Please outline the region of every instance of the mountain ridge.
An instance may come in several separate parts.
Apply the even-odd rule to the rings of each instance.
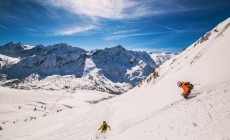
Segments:
[[[73,89],[81,88],[86,86],[89,89],[98,89],[97,85],[102,91],[106,91],[112,93],[122,93],[135,86],[141,82],[144,78],[150,74],[156,65],[147,52],[141,52],[129,51],[120,45],[111,48],[107,48],[99,50],[95,50],[91,54],[83,49],[77,47],[73,47],[65,43],[50,45],[46,47],[42,45],[33,46],[17,43],[10,42],[0,48],[0,67],[1,79],[9,80],[1,83],[4,85],[11,85],[12,79],[19,79],[20,82],[16,82],[13,87],[22,87],[31,88],[28,84],[25,85],[23,81],[30,81],[34,88],[41,88],[38,81],[36,82],[37,86],[32,82],[43,80],[44,84],[46,79],[51,79],[55,80],[58,76],[65,76],[72,75],[71,80],[75,81],[76,86],[67,86]],[[44,89],[58,89],[61,87],[53,86]],[[67,87],[66,83],[60,83],[59,81],[60,86]],[[80,81],[87,81],[88,79],[89,85],[84,84]],[[86,61],[88,61],[87,65],[94,65],[92,66],[86,66]],[[34,80],[33,75],[37,75]],[[49,80],[46,82],[51,84]],[[72,80],[74,76],[76,79]]]

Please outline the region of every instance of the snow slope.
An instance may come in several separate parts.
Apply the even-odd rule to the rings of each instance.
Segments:
[[[0,54],[0,66],[1,68],[5,68],[9,67],[14,64],[16,64],[21,60],[19,58],[15,58],[7,56]]]
[[[3,128],[0,132],[0,139],[15,139],[19,140],[30,139],[36,140],[41,139],[61,140],[65,139],[90,140],[100,139],[119,140],[150,140],[154,139],[163,140],[210,140],[226,140],[230,139],[230,111],[229,107],[230,103],[230,66],[226,64],[230,58],[230,50],[229,46],[230,40],[230,18],[220,24],[207,34],[189,47],[185,51],[166,62],[155,71],[159,73],[159,77],[154,78],[150,75],[147,80],[127,93],[105,101],[94,104],[89,104],[67,110],[31,121],[29,123],[19,122],[15,124],[1,124]],[[176,84],[178,80],[190,81],[195,87],[190,96],[189,100],[184,99],[179,95],[182,91]],[[113,129],[105,134],[98,134],[97,130],[104,119]]]

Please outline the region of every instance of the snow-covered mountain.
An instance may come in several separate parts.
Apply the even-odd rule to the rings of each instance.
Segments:
[[[71,139],[84,140],[101,140],[105,139],[112,140],[186,140],[226,140],[230,139],[230,75],[230,65],[227,64],[230,59],[230,17],[202,37],[197,41],[172,59],[164,63],[154,71],[159,74],[154,79],[152,74],[140,85],[136,87],[124,94],[108,99],[108,94],[88,93],[81,91],[76,92],[56,91],[31,91],[11,89],[4,87],[0,87],[0,118],[2,129],[0,132],[0,139],[7,140],[22,140],[26,139],[41,140],[67,140]],[[180,95],[183,90],[176,85],[178,80],[191,82],[195,86],[187,101]],[[104,120],[111,126],[112,130],[108,130],[105,134],[98,133],[98,129]],[[35,107],[40,109],[36,111],[30,111]],[[61,108],[64,111],[58,112]],[[92,61],[87,61],[87,63],[92,63]]]
[[[178,54],[179,53],[167,53],[155,52],[151,52],[149,53],[151,57],[156,63],[157,66],[158,64],[158,66],[162,64],[168,60],[172,58]]]
[[[71,46],[63,43],[52,45],[45,47],[41,45],[33,46],[10,42],[0,48],[0,67],[1,79],[9,80],[2,82],[3,85],[29,89],[30,88],[56,89],[71,88],[72,90],[81,89],[91,89],[109,92],[112,93],[122,93],[137,85],[151,73],[156,64],[146,52],[140,52],[128,51],[121,46],[117,46],[112,48],[108,48],[101,50],[96,50],[89,53],[83,49]],[[15,81],[10,79],[20,79]]]
[[[30,50],[33,49],[34,49],[35,46],[18,43],[10,42],[6,44],[5,45],[0,47],[0,50],[1,54],[4,54],[11,57],[23,57],[31,55],[31,53],[34,53]]]

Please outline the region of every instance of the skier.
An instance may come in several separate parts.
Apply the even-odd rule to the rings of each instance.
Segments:
[[[183,88],[184,92],[180,95],[182,96],[186,99],[188,99],[189,93],[190,95],[192,88],[193,90],[193,86],[190,82],[186,82],[178,81],[177,83],[178,87],[179,87]]]
[[[97,130],[101,130],[101,133],[105,133],[107,130],[108,127],[111,131],[111,127],[105,122],[107,121],[103,121],[103,123],[99,129]]]

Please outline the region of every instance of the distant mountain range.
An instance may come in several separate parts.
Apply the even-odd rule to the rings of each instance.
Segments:
[[[33,46],[20,43],[15,43],[11,42],[0,47],[0,68],[1,86],[8,86],[16,88],[31,89],[48,89],[53,90],[64,89],[72,90],[83,89],[89,89],[103,91],[118,94],[125,92],[132,88],[138,84],[149,75],[156,66],[156,64],[149,54],[145,52],[130,51],[120,46],[87,52],[86,50],[68,45],[63,43],[52,45],[46,47],[42,45]],[[156,61],[158,65],[172,57],[167,55],[159,57],[154,53],[150,53],[157,58]]]
[[[158,64],[158,66],[162,64],[173,57],[177,55],[179,53],[173,53],[159,52],[151,52],[149,53],[151,57],[155,62],[157,66]]]

